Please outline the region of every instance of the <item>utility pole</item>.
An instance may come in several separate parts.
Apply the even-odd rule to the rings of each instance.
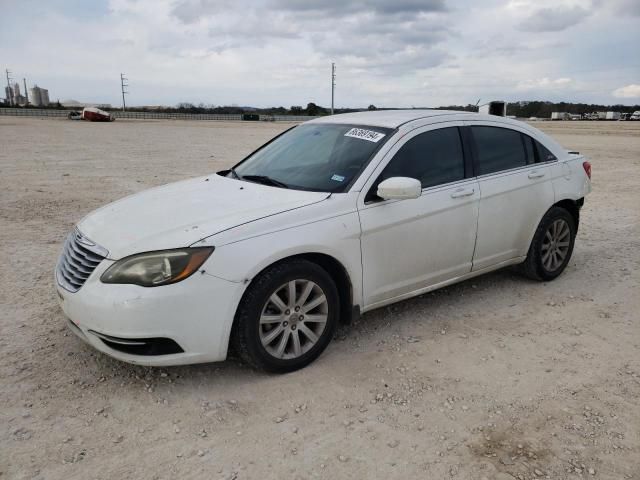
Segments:
[[[8,96],[7,101],[8,99],[10,105],[13,106],[14,104],[14,98],[13,91],[11,86],[11,82],[10,75],[11,74],[10,70],[6,69],[6,76],[8,89],[7,94]]]
[[[334,101],[335,81],[336,76],[335,72],[336,70],[335,63],[332,62],[331,85],[331,115],[335,114],[334,113]]]
[[[126,107],[125,98],[125,94],[126,94],[130,93],[124,89],[128,86],[128,83],[124,83],[129,79],[125,78],[123,73],[121,73],[121,81],[122,101],[122,111],[124,112]]]
[[[24,86],[25,94],[26,101],[25,106],[28,106],[29,104],[29,98],[27,88],[26,80],[27,79],[23,78],[23,82]]]

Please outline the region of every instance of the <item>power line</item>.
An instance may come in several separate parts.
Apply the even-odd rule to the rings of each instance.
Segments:
[[[122,111],[124,112],[126,108],[125,95],[129,93],[129,92],[125,90],[125,87],[128,87],[129,85],[128,83],[124,83],[129,80],[125,77],[123,73],[121,73],[121,81],[122,101]]]
[[[7,90],[7,94],[8,98],[7,99],[12,107],[13,105],[14,107],[14,97],[13,90],[11,86],[11,79],[10,74],[11,76],[11,71],[7,69],[6,68],[6,73],[7,85],[8,89]]]

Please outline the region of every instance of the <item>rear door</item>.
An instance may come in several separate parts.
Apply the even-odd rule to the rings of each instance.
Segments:
[[[479,181],[480,195],[477,238],[473,262],[473,271],[480,270],[526,255],[533,234],[541,218],[554,202],[551,165],[557,159],[522,130],[518,130],[504,124],[489,122],[467,122],[470,130],[474,153],[474,167]]]
[[[407,134],[389,152],[365,186],[358,203],[362,234],[361,240],[363,273],[363,291],[365,308],[371,308],[392,300],[408,296],[417,290],[470,272],[476,233],[479,193],[476,180],[471,178],[470,163],[466,164],[460,128],[461,122],[419,128]],[[387,178],[399,176],[415,178],[421,181],[423,188],[420,198],[403,200],[383,200],[375,195],[379,183]]]

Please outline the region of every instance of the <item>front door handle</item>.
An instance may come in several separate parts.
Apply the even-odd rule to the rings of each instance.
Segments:
[[[473,189],[460,189],[451,193],[451,198],[459,198],[469,196],[474,194],[475,190]]]
[[[528,178],[531,179],[541,178],[545,176],[545,172],[541,172],[537,171],[533,170],[535,171],[531,171],[528,175]]]

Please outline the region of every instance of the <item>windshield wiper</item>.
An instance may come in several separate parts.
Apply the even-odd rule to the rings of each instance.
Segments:
[[[257,183],[283,188],[289,188],[289,186],[284,183],[265,175],[243,175],[240,179],[246,180]]]

